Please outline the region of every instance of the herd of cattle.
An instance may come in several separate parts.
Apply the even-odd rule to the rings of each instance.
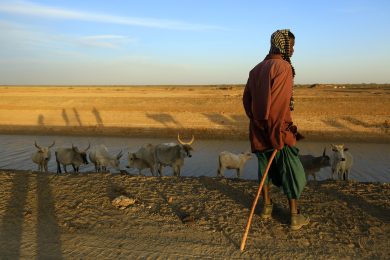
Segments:
[[[183,142],[178,134],[178,143],[145,144],[134,153],[128,152],[128,164],[126,168],[138,169],[140,176],[144,169],[149,169],[152,175],[157,175],[162,176],[163,167],[170,166],[173,170],[173,176],[180,176],[180,172],[186,157],[192,157],[192,153],[193,149],[191,145],[194,141],[194,135],[189,142]],[[96,172],[107,171],[108,166],[120,171],[120,159],[123,155],[122,151],[115,155],[110,154],[106,146],[102,145],[94,146],[87,155],[90,145],[86,148],[82,150],[72,144],[72,148],[57,148],[55,151],[55,157],[57,165],[57,173],[61,173],[63,169],[67,173],[67,166],[72,165],[74,172],[79,172],[79,167],[90,162],[94,164]],[[353,158],[344,145],[332,145],[332,158],[326,155],[326,148],[321,156],[303,155],[299,156],[307,176],[311,175],[316,181],[316,173],[325,167],[331,166],[332,172],[331,177],[333,180],[336,174],[340,180],[348,180],[353,162]],[[245,163],[253,157],[251,152],[236,154],[224,151],[219,154],[219,165],[217,173],[217,177],[223,177],[225,169],[236,169],[237,173],[237,178],[241,177]],[[39,146],[35,141],[36,152],[32,154],[32,161],[38,165],[38,171],[48,171],[48,163],[51,158],[51,153],[50,148],[54,146],[55,142],[47,147]]]

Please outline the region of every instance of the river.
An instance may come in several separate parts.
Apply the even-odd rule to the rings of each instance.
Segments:
[[[134,152],[142,145],[148,143],[156,144],[164,142],[175,142],[175,139],[163,138],[99,137],[63,136],[43,136],[21,135],[0,135],[0,169],[36,170],[37,166],[31,161],[31,155],[36,149],[34,145],[35,139],[40,146],[46,146],[50,144],[55,140],[55,145],[52,149],[52,157],[49,163],[49,171],[56,172],[56,165],[55,161],[54,150],[59,147],[71,147],[72,143],[82,149],[86,148],[90,142],[92,150],[95,145],[105,144],[111,154],[116,154],[121,150],[125,153],[121,160],[121,169],[124,169],[127,164],[127,152]],[[350,175],[350,179],[362,182],[390,182],[390,148],[389,144],[370,143],[344,143],[354,158],[354,162]],[[227,140],[195,140],[193,146],[194,150],[192,158],[186,158],[184,166],[182,169],[182,176],[216,176],[218,165],[218,154],[222,151],[228,151],[236,153],[247,151],[250,149],[248,141]],[[326,142],[300,142],[297,146],[300,150],[300,154],[311,154],[315,156],[321,155],[325,146],[327,149],[327,155],[331,154],[330,143]],[[255,157],[246,163],[242,178],[247,179],[257,179],[257,161]],[[317,174],[317,179],[322,180],[330,178],[331,171],[330,167],[321,169]],[[80,172],[93,171],[94,168],[92,164],[81,166]],[[235,170],[225,170],[225,177],[231,178],[236,176]],[[170,167],[166,167],[163,171],[164,175],[171,176],[173,171]],[[144,170],[144,175],[150,175],[149,170]],[[136,174],[137,170],[128,170],[128,172]],[[70,165],[67,169],[71,170]],[[116,170],[109,169],[113,172]]]

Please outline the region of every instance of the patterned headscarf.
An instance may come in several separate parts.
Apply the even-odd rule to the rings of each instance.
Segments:
[[[293,66],[291,65],[290,54],[290,39],[289,34],[290,30],[288,29],[284,29],[282,30],[278,30],[274,32],[271,36],[271,47],[269,53],[270,54],[281,54],[283,59],[288,62],[290,63],[292,71],[293,77],[295,77],[295,70]],[[294,110],[294,100],[293,95],[290,100],[290,111]]]

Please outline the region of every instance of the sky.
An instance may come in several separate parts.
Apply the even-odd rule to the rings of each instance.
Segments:
[[[245,84],[250,70],[264,59],[269,50],[270,35],[277,29],[290,29],[295,35],[295,50],[292,62],[296,71],[295,84],[390,83],[390,0],[285,0],[273,1],[251,0],[145,0],[134,1],[114,0],[44,0],[16,1],[0,0],[0,85],[16,85],[20,84],[43,85],[135,85],[202,84]]]

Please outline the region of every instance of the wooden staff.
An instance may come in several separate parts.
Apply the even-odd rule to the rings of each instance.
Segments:
[[[246,242],[253,216],[255,208],[257,204],[259,197],[267,175],[273,160],[277,152],[277,148],[276,150],[275,148],[268,162],[268,164],[259,186],[256,196],[253,202],[250,214],[247,222],[246,229],[243,236],[240,248],[241,252],[244,250]]]

